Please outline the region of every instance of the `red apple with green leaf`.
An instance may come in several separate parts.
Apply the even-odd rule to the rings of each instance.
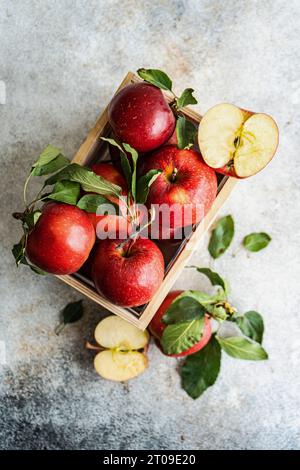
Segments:
[[[207,111],[200,122],[198,133],[198,141],[200,150],[206,163],[220,173],[238,178],[245,178],[253,175],[259,172],[269,163],[275,154],[278,145],[279,137],[279,133],[277,125],[273,118],[267,114],[250,112],[239,108],[231,104],[219,104]]]
[[[149,152],[163,145],[171,136],[175,128],[175,117],[162,92],[159,88],[147,83],[143,82],[129,85],[120,90],[114,97],[110,103],[108,111],[109,122],[117,139],[121,142],[125,142],[129,144],[139,152]]]
[[[114,240],[106,240],[100,241],[96,250],[93,263],[92,276],[96,289],[111,301],[117,305],[125,307],[134,307],[142,305],[150,301],[150,300],[160,286],[164,276],[164,260],[161,252],[154,242],[148,239],[138,238],[130,241]]]
[[[179,149],[174,146],[165,146],[160,149],[147,158],[143,167],[143,172],[145,173],[153,169],[161,170],[161,173],[153,183],[150,189],[147,201],[147,206],[155,205],[169,207],[170,209],[170,216],[164,221],[159,212],[160,221],[160,225],[166,226],[172,230],[177,228],[194,224],[198,222],[203,218],[210,208],[216,196],[217,190],[217,180],[215,172],[208,166],[204,162],[199,152],[193,150],[183,149]]]
[[[76,206],[60,203],[51,202],[44,205],[41,216],[28,236],[26,248],[26,257],[36,266],[46,272],[60,275],[73,273],[79,270],[87,259],[95,242],[95,232],[87,214]]]
[[[164,329],[168,326],[163,322],[162,318],[172,303],[178,296],[185,291],[180,290],[176,290],[169,293],[161,305],[150,323],[149,328],[152,335],[159,341],[161,339]],[[178,354],[172,354],[168,356],[175,357],[181,357],[196,353],[206,346],[210,339],[212,334],[211,322],[208,316],[205,316],[204,323],[204,328],[203,333],[199,342],[195,344],[191,347],[184,351]]]

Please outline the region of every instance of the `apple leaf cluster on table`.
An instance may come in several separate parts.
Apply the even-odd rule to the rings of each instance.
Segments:
[[[90,168],[71,163],[57,147],[48,145],[33,165],[24,186],[24,211],[12,214],[22,224],[22,235],[20,241],[14,245],[12,251],[17,265],[27,265],[38,274],[48,273],[62,275],[84,270],[93,281],[98,292],[117,305],[124,307],[138,307],[149,302],[162,283],[164,275],[164,257],[157,243],[162,241],[168,229],[168,242],[172,243],[178,230],[194,226],[209,212],[217,194],[217,173],[238,178],[245,178],[253,175],[265,167],[275,154],[278,142],[278,129],[274,120],[266,114],[247,111],[230,104],[218,104],[206,112],[198,126],[186,117],[183,107],[197,103],[193,88],[186,88],[179,97],[174,94],[172,80],[164,72],[154,69],[139,69],[138,74],[144,80],[122,88],[111,101],[107,112],[112,134],[100,138],[108,145],[112,163],[97,162]],[[251,360],[267,359],[267,355],[262,347],[263,321],[257,311],[239,315],[228,300],[229,284],[217,273],[207,268],[196,268],[198,272],[208,277],[217,290],[212,296],[200,291],[171,292],[159,308],[150,325],[150,330],[163,353],[175,357],[188,356],[181,369],[183,388],[195,399],[216,380],[220,367],[221,349],[233,357]],[[101,376],[115,380],[126,380],[139,374],[147,365],[147,348],[149,335],[115,317],[107,317],[96,329],[96,340],[101,350],[96,356],[95,366]],[[208,248],[212,258],[217,259],[228,249],[234,234],[234,223],[231,215],[221,218],[212,232]],[[246,235],[242,243],[247,250],[255,252],[267,246],[271,239],[268,234],[260,232]],[[82,302],[66,305],[61,325],[56,328],[58,334],[66,324],[79,320],[83,313]],[[40,192],[28,203],[27,190],[31,178],[43,177]],[[153,209],[164,205],[170,209],[170,217],[166,224]],[[156,221],[158,225],[157,237],[148,238],[150,228]],[[184,213],[188,206],[192,209],[187,220]],[[166,100],[162,90],[169,92],[170,102]],[[145,207],[146,213],[140,210],[141,204]]]

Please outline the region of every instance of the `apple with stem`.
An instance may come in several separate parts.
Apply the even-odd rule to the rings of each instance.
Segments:
[[[147,158],[143,166],[143,172],[146,173],[153,169],[160,169],[161,173],[151,186],[147,200],[147,206],[157,205],[161,210],[158,215],[159,219],[158,224],[171,229],[187,226],[197,223],[203,218],[210,208],[216,196],[217,190],[217,180],[215,171],[205,164],[199,152],[187,149],[179,149],[174,146],[165,146],[154,153]],[[165,218],[163,212],[164,208],[169,208],[170,212]]]
[[[142,331],[121,318],[114,315],[104,318],[97,326],[94,333],[96,342],[100,345],[100,348],[89,345],[89,349],[102,349],[95,357],[94,362],[94,366],[98,374],[106,379],[116,381],[126,381],[140,375],[146,368],[148,364],[148,360],[145,352],[147,348],[149,340],[149,335],[147,331]]]
[[[62,275],[77,272],[87,259],[95,242],[95,232],[93,226],[88,217],[87,213],[75,206],[61,203],[50,202],[44,205],[41,215],[35,226],[29,234],[27,239],[26,250],[26,256],[30,262],[39,268],[49,273]]]
[[[142,305],[148,302],[152,297],[160,286],[164,276],[164,261],[162,253],[152,240],[141,238],[137,238],[124,241],[120,240],[106,240],[100,241],[96,249],[92,269],[92,276],[96,289],[111,301],[117,305],[125,307],[134,307]]]
[[[277,125],[273,118],[267,114],[250,112],[239,108],[231,104],[219,104],[207,111],[200,122],[198,133],[198,141],[200,150],[206,163],[220,173],[239,178],[245,178],[254,175],[263,169],[272,159],[277,149],[279,138],[279,133]]]
[[[113,98],[110,103],[108,111],[108,119],[115,135],[121,142],[125,142],[129,144],[139,152],[149,152],[163,145],[171,136],[175,128],[175,117],[161,90],[155,86],[142,82],[128,85],[119,91]]]
[[[158,341],[158,344],[162,336],[163,332],[167,325],[161,320],[163,316],[172,303],[178,296],[185,291],[180,290],[176,290],[169,293],[162,303],[149,325],[149,329],[151,333]],[[184,351],[178,354],[172,354],[167,356],[176,357],[181,357],[196,353],[206,346],[210,339],[212,334],[211,322],[208,316],[205,316],[204,323],[204,329],[203,334],[199,342],[195,344],[191,347]]]

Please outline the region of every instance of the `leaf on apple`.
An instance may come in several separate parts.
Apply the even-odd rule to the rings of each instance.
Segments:
[[[191,88],[186,88],[182,93],[180,97],[176,99],[177,108],[179,109],[189,105],[193,105],[198,103],[197,99],[193,96],[194,90]]]
[[[47,199],[49,199],[65,203],[72,205],[76,205],[80,194],[80,184],[76,182],[70,181],[58,181],[55,185],[53,189],[52,193],[47,195]]]
[[[195,141],[195,138],[197,131],[193,123],[182,116],[178,116],[177,118],[176,127],[176,133],[178,144],[177,144],[179,149],[187,149],[193,146]]]
[[[232,241],[234,234],[234,223],[233,219],[231,215],[227,215],[219,220],[216,226],[212,232],[208,247],[209,252],[211,256],[215,259],[219,258],[227,249],[230,245]]]
[[[80,199],[77,203],[77,207],[87,212],[92,213],[96,213],[100,206],[104,205],[105,210],[98,215],[108,215],[106,214],[119,215],[120,211],[119,205],[112,202],[102,196],[94,194],[86,194],[80,198]]]
[[[161,89],[166,90],[172,91],[172,81],[165,72],[162,71],[157,69],[149,69],[141,68],[137,70],[138,75],[144,80],[149,83]]]
[[[161,173],[162,171],[160,170],[154,169],[149,171],[145,174],[140,177],[137,182],[136,199],[138,203],[143,204],[146,202],[149,192],[150,188],[153,183]]]
[[[267,247],[271,240],[271,238],[267,233],[261,232],[259,233],[252,233],[244,237],[243,242],[243,246],[248,250],[252,252],[257,252]]]
[[[162,317],[162,320],[165,324],[170,325],[177,323],[189,321],[196,319],[202,318],[205,314],[206,310],[198,301],[191,297],[190,297],[188,292],[186,293],[184,292],[173,300],[173,301]]]
[[[51,174],[65,166],[69,163],[69,160],[62,154],[61,150],[56,147],[52,145],[48,145],[40,155],[37,161],[33,164],[31,172],[32,176],[39,176]]]
[[[221,347],[213,335],[212,338],[204,348],[198,352],[187,357],[181,369],[182,386],[183,388],[191,398],[196,399],[200,397],[206,389],[215,383],[220,371],[221,361]]]
[[[109,138],[101,137],[102,140],[108,142],[109,144],[114,146],[118,148],[120,152],[120,159],[122,170],[126,180],[127,186],[130,190],[132,182],[132,169],[125,151],[122,147],[115,139]]]
[[[100,176],[96,175],[93,171],[88,168],[75,163],[71,163],[66,167],[61,170],[57,173],[52,176],[45,181],[45,186],[54,184],[60,181],[71,181],[75,182],[80,183],[82,189],[87,192],[93,192],[102,195],[113,195],[119,197],[121,191],[120,187],[106,180]]]
[[[264,360],[268,359],[268,355],[264,349],[259,343],[255,342],[250,339],[246,337],[241,336],[225,337],[216,336],[216,337],[222,349],[230,356],[234,358],[246,360],[253,360],[255,361],[260,360]]]
[[[173,324],[169,325],[164,329],[161,339],[161,345],[165,354],[178,354],[188,349],[198,342],[199,342],[201,337],[203,333],[204,325],[204,316],[201,318],[197,318],[192,320]]]
[[[40,210],[34,210],[36,211],[32,211],[25,215],[24,222],[26,223],[29,230],[32,230],[36,224],[40,217],[42,213]]]
[[[264,324],[262,316],[258,312],[254,311],[248,311],[244,315],[237,317],[236,321],[240,329],[243,333],[245,335],[258,343],[262,343],[264,328]]]
[[[136,187],[137,181],[136,183],[137,175],[137,168],[138,152],[128,144],[123,142],[123,146],[126,152],[130,153],[132,157],[133,169],[131,179],[131,186],[128,187],[131,188],[131,193],[134,201],[136,202]]]

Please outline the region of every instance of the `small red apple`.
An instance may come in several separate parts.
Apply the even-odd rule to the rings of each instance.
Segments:
[[[50,202],[44,205],[40,218],[28,237],[26,248],[26,255],[30,262],[46,272],[54,274],[70,274],[79,270],[88,257],[95,241],[95,232],[93,226],[85,212],[75,206],[61,203]]]
[[[218,173],[239,178],[245,178],[254,175],[263,169],[271,160],[275,154],[278,145],[279,137],[279,133],[277,125],[272,117],[263,113],[254,113],[237,107],[231,104],[224,103],[215,106],[207,111],[200,122],[198,133],[198,137],[199,147],[205,161],[209,166],[215,169]]]
[[[185,149],[181,150],[174,146],[165,146],[160,149],[147,158],[143,167],[143,172],[145,173],[152,169],[160,169],[162,172],[151,185],[147,201],[147,206],[158,205],[160,209],[159,218],[159,225],[172,229],[190,225],[199,222],[206,214],[210,208],[216,196],[217,190],[217,180],[215,172],[205,164],[199,152]],[[165,220],[162,214],[164,207],[170,209],[170,213]]]
[[[149,329],[152,335],[159,341],[163,333],[163,332],[167,325],[161,321],[164,314],[171,304],[183,291],[177,290],[169,293],[159,308],[149,325]],[[189,355],[197,352],[204,348],[209,341],[211,337],[212,333],[211,323],[209,317],[205,315],[205,321],[203,334],[199,342],[194,345],[188,349],[178,354],[173,354],[168,356],[175,357],[181,357]]]
[[[173,133],[175,126],[175,118],[171,109],[166,101],[162,92],[159,88],[146,83],[135,83],[127,86],[119,91],[113,98],[109,106],[108,113],[109,122],[112,128],[114,133],[121,142],[127,143],[140,152],[147,152],[155,149],[159,147],[167,141]]]
[[[122,240],[104,240],[99,243],[95,253],[92,271],[92,276],[96,289],[114,303],[126,307],[133,307],[142,305],[148,302],[152,297],[159,287],[164,277],[164,260],[161,252],[154,242],[148,239],[137,238],[134,242],[132,240],[122,243]]]
[[[98,215],[95,213],[87,213],[87,214],[95,229],[99,238],[120,238],[125,239],[132,233],[132,226],[130,218],[127,213],[127,210],[125,202],[122,198],[108,197],[107,199],[114,203],[119,205],[121,215]],[[108,163],[96,163],[91,168],[97,175],[102,177],[114,184],[119,185],[122,189],[121,196],[127,196],[127,186],[124,178],[120,172],[112,165]]]

